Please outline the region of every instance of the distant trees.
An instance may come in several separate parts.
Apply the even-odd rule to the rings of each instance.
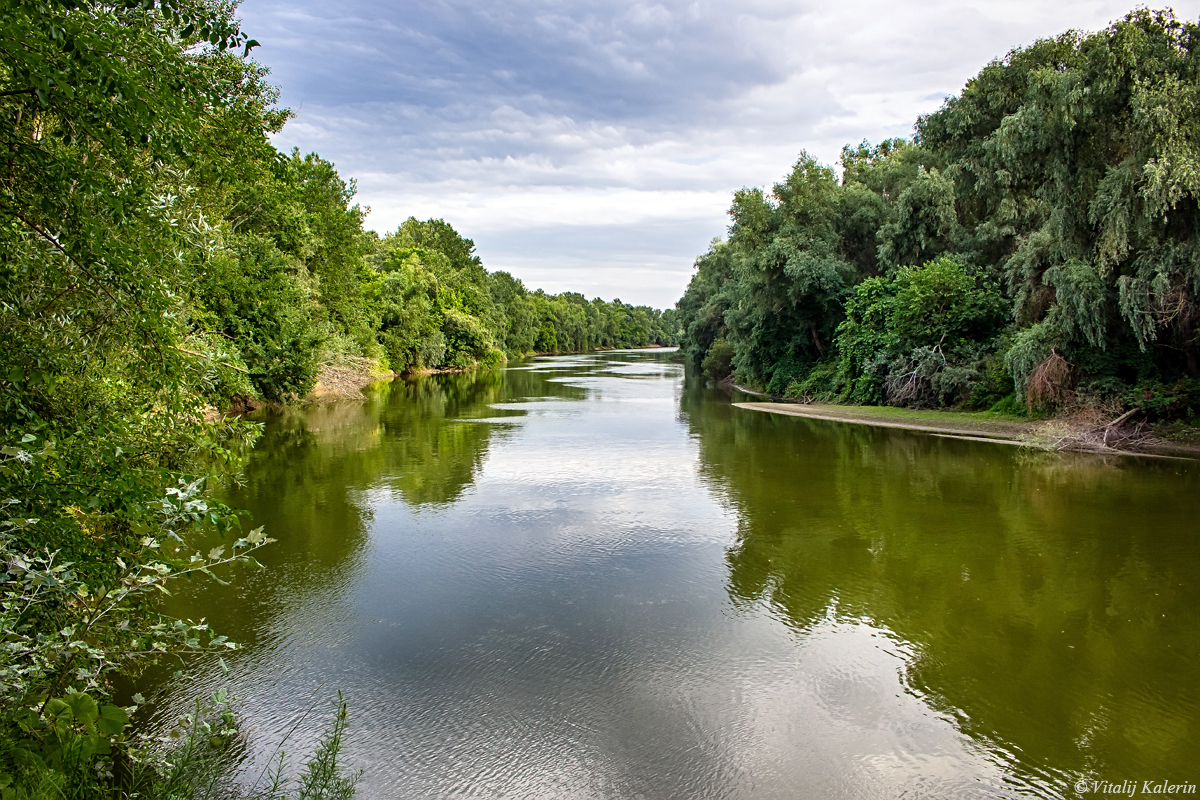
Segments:
[[[1200,27],[1163,12],[1138,10],[1095,35],[1071,33],[1037,42],[987,66],[939,110],[916,121],[916,138],[843,148],[841,181],[806,154],[769,195],[753,189],[735,193],[728,238],[697,259],[697,273],[679,305],[686,352],[701,366],[715,342],[728,342],[737,377],[777,393],[917,405],[990,405],[1008,395],[1036,406],[1075,402],[1134,405],[1168,415],[1200,412],[1200,209]]]
[[[621,347],[677,343],[678,333],[673,327],[674,313],[604,301],[569,292],[557,295],[528,291],[522,282],[505,272],[487,273],[474,250],[474,244],[441,219],[420,221],[411,218],[377,242],[369,258],[377,274],[365,286],[368,307],[377,309],[379,342],[390,367],[400,372],[436,368],[464,368],[477,365],[496,366],[508,358],[535,352],[580,351],[604,347]]]

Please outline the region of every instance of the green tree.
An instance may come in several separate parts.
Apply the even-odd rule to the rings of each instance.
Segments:
[[[261,80],[265,72],[233,55],[230,48],[251,48],[227,5],[201,2],[125,3],[5,2],[0,30],[0,129],[6,154],[0,185],[0,399],[3,430],[0,452],[0,583],[0,788],[6,797],[102,797],[163,787],[152,774],[149,784],[120,787],[111,767],[118,751],[138,763],[128,746],[128,711],[111,703],[113,672],[133,674],[157,654],[222,652],[231,644],[206,626],[162,618],[150,596],[176,576],[207,573],[267,542],[260,530],[202,554],[187,544],[200,534],[236,535],[239,515],[207,495],[216,477],[258,433],[249,423],[203,421],[202,402],[249,388],[241,352],[199,322],[196,303],[196,266],[230,257],[220,216],[210,213],[241,170],[272,149],[264,133],[287,115],[265,111],[274,99]],[[255,259],[269,273],[270,259]]]
[[[871,277],[859,284],[845,302],[846,318],[838,328],[837,344],[840,362],[837,377],[842,397],[854,402],[869,403],[889,402],[906,405],[959,405],[989,395],[987,357],[1007,319],[1007,305],[997,287],[986,279],[967,270],[950,258],[942,257],[919,267],[903,267],[888,276]]]
[[[814,363],[828,355],[841,314],[840,296],[855,277],[854,267],[841,253],[835,224],[839,186],[832,170],[804,154],[784,182],[776,185],[770,198],[757,189],[745,189],[735,193],[728,241],[731,279],[719,290],[727,298],[718,302],[727,340],[734,348],[733,364],[739,378],[781,394],[791,381],[803,378]]]
[[[1024,327],[1009,363],[1022,388],[1035,367],[1061,353],[1075,361],[1076,376],[1133,383],[1150,377],[1197,372],[1196,294],[1200,281],[1196,268],[1200,230],[1197,202],[1200,191],[1200,130],[1197,113],[1197,25],[1177,21],[1170,12],[1135,11],[1102,32],[1086,36],[1074,32],[1038,42],[988,66],[941,110],[918,121],[921,144],[939,154],[946,176],[955,182],[967,247],[983,256],[1007,277],[1015,296],[1017,321]],[[1150,360],[1135,355],[1149,350]]]
[[[829,169],[804,156],[769,196],[757,188],[735,192],[728,239],[697,260],[697,274],[678,305],[684,348],[698,366],[715,340],[731,344],[738,377],[771,390],[876,402],[901,397],[887,376],[905,374],[924,387],[907,400],[920,403],[961,402],[982,379],[991,398],[1005,393],[996,377],[1005,363],[1017,394],[1036,387],[1036,403],[1128,403],[1152,414],[1200,414],[1200,179],[1199,25],[1176,20],[1170,11],[1137,10],[1094,35],[1071,32],[1021,48],[988,65],[939,110],[917,120],[915,141],[894,140],[843,148],[840,186]],[[1007,331],[1000,336],[993,312],[964,317],[953,303],[965,296],[949,271],[932,281],[946,263],[977,266],[959,276],[985,295],[990,309],[1000,296],[1010,305]],[[963,361],[954,391],[929,393],[950,343]],[[913,296],[895,308],[896,294],[911,277],[909,292],[924,284],[941,299]],[[847,323],[831,348],[828,335],[841,321],[844,305]],[[985,320],[962,332],[950,329],[967,318]],[[906,277],[911,264],[927,265]]]

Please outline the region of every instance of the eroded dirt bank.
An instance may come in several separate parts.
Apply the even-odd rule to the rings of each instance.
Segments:
[[[365,359],[350,359],[334,364],[327,365],[323,368],[313,389],[304,402],[327,402],[340,400],[363,399],[363,390],[374,383],[394,378],[397,374],[389,370],[381,370],[376,361]]]

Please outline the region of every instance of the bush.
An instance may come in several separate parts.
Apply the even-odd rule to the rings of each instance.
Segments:
[[[713,381],[719,381],[731,376],[733,369],[732,363],[734,354],[733,346],[724,338],[718,338],[709,348],[701,363],[701,368],[704,375]]]
[[[902,267],[889,276],[870,277],[859,284],[846,301],[846,319],[838,326],[838,370],[834,382],[843,400],[867,404],[884,402],[912,406],[944,406],[982,403],[998,391],[994,374],[998,365],[988,352],[1005,318],[1005,303],[994,283],[978,278],[952,258],[942,257],[918,267]]]
[[[830,360],[817,363],[802,380],[792,380],[787,386],[784,392],[785,397],[822,401],[834,400],[837,396],[837,380],[840,367],[837,361]]]
[[[497,350],[492,339],[490,332],[478,318],[465,312],[452,308],[445,311],[442,327],[442,332],[445,338],[445,350],[444,365],[453,368],[465,368],[480,363],[489,352]]]
[[[1003,352],[997,351],[986,355],[980,363],[981,379],[976,385],[968,403],[971,409],[989,409],[1009,399],[1019,406],[1011,377],[1006,367]]]

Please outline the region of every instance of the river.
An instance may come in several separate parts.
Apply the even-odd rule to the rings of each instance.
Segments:
[[[244,508],[279,541],[261,552],[266,571],[238,568],[229,587],[196,581],[168,603],[170,613],[207,620],[246,647],[227,659],[231,675],[203,662],[194,681],[173,687],[162,707],[176,710],[220,684],[234,687],[246,728],[246,774],[259,770],[289,729],[288,754],[309,748],[327,722],[337,689],[350,701],[346,761],[363,771],[361,798],[704,798],[1075,797],[1078,780],[1200,782],[1200,463],[1068,455],[736,409],[729,395],[686,378],[668,352],[651,350],[540,358],[497,371],[431,376],[385,384],[366,401],[318,406],[271,418],[229,502]]]

